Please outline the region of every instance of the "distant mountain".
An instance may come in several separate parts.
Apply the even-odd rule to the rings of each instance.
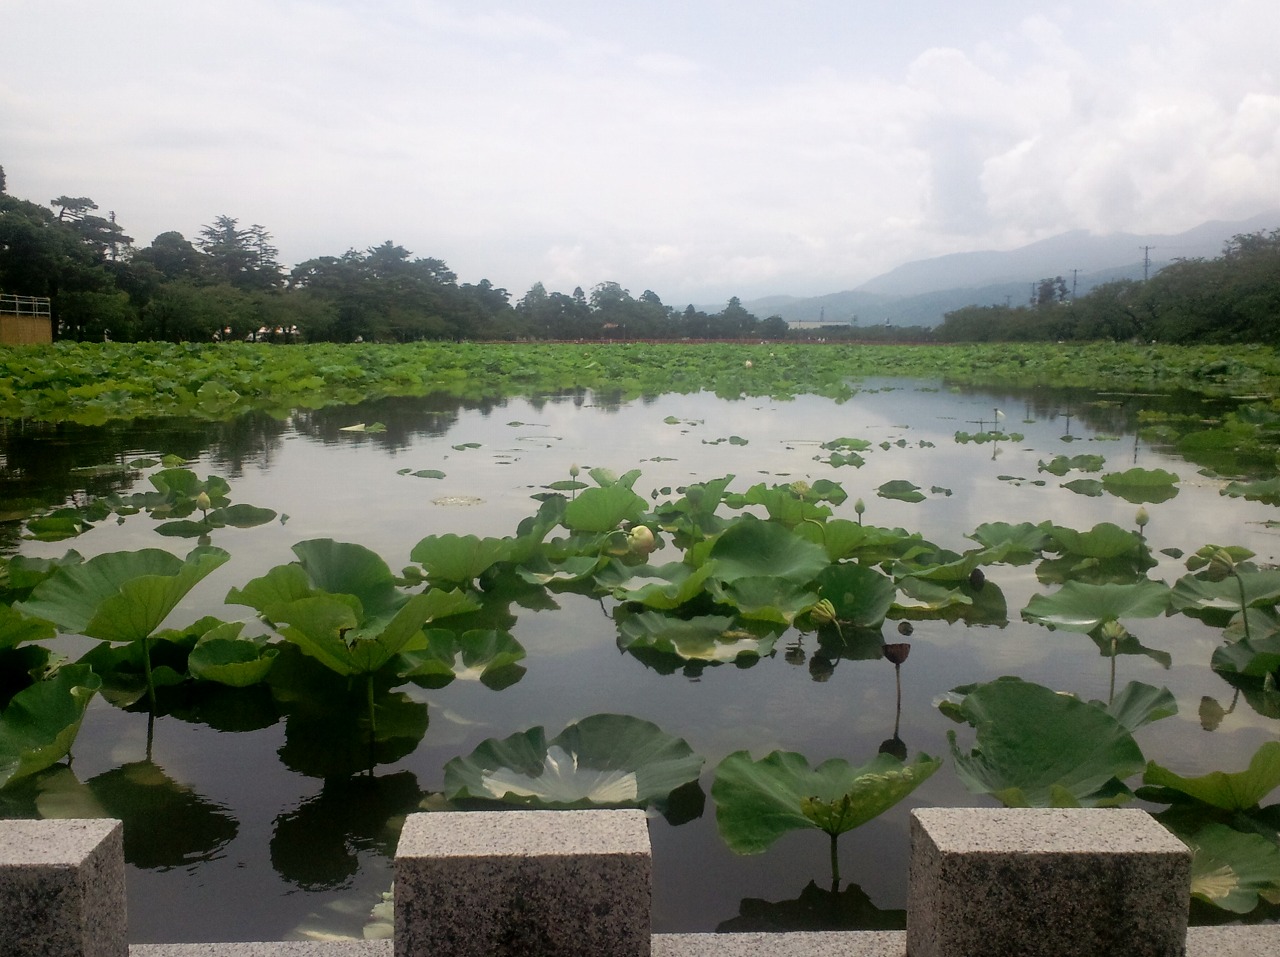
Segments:
[[[750,311],[761,318],[776,314],[791,322],[844,323],[856,318],[856,324],[937,325],[946,313],[967,305],[1020,304],[1030,301],[1033,283],[1060,275],[1082,296],[1096,285],[1122,278],[1142,279],[1144,250],[1150,253],[1150,275],[1176,259],[1213,258],[1220,255],[1225,241],[1235,235],[1280,227],[1280,210],[1234,222],[1212,221],[1175,235],[1114,234],[1101,236],[1074,230],[1012,250],[958,253],[906,263],[851,290],[810,298],[775,296],[742,303]]]

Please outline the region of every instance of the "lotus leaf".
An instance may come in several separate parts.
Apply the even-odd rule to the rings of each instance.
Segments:
[[[1223,824],[1210,823],[1191,833],[1177,835],[1192,848],[1191,883],[1192,895],[1226,911],[1239,914],[1249,913],[1257,906],[1260,897],[1271,903],[1280,903],[1280,848],[1259,834],[1239,832]]]
[[[447,629],[430,629],[426,632],[427,646],[423,651],[403,652],[397,670],[400,674],[426,687],[442,687],[454,680],[475,680],[494,690],[500,690],[519,681],[526,670],[517,663],[526,657],[526,651],[510,633],[491,629],[472,629],[459,634]]]
[[[624,522],[636,522],[645,513],[646,502],[628,486],[619,482],[585,490],[564,507],[564,525],[573,531],[603,533],[617,528]]]
[[[1078,582],[1068,582],[1050,596],[1034,595],[1021,613],[1024,620],[1040,624],[1050,628],[1089,633],[1108,621],[1130,618],[1150,618],[1164,614],[1168,606],[1170,589],[1161,582],[1144,581],[1128,585],[1108,584],[1096,585]]]
[[[86,665],[64,665],[50,677],[35,682],[13,696],[0,715],[0,787],[49,767],[68,754],[80,727],[86,708],[93,695],[101,686],[101,679]]]
[[[12,648],[23,642],[40,641],[54,637],[56,630],[52,624],[40,618],[32,617],[9,605],[0,604],[0,649]]]
[[[713,573],[707,580],[707,591],[716,601],[733,606],[743,618],[790,625],[798,615],[812,607],[818,600],[818,595],[806,586],[772,576],[742,577],[730,582],[723,582],[716,578]]]
[[[279,649],[266,646],[264,641],[239,637],[244,622],[222,623],[205,633],[192,649],[188,657],[188,667],[192,675],[198,678],[237,688],[243,688],[258,684],[264,680],[271,668]]]
[[[1275,605],[1280,598],[1280,569],[1269,569],[1262,571],[1241,571],[1218,582],[1190,575],[1181,577],[1175,584],[1171,593],[1170,604],[1173,609],[1218,627],[1225,627],[1244,607]]]
[[[473,535],[462,536],[447,534],[423,538],[413,548],[410,555],[412,560],[423,565],[429,579],[462,584],[471,582],[497,563],[510,560],[515,545],[512,539],[479,538]]]
[[[815,582],[819,595],[832,603],[838,620],[865,628],[879,628],[891,608],[897,591],[893,581],[875,569],[852,563],[836,563],[830,565],[820,573]]]
[[[924,501],[926,496],[919,491],[919,487],[906,480],[894,480],[885,483],[878,487],[877,495],[883,498],[911,503],[918,503]]]
[[[711,576],[718,582],[729,583],[742,579],[775,578],[798,584],[810,583],[829,563],[824,549],[808,541],[781,525],[744,516],[716,539],[708,554],[716,564]]]
[[[1250,482],[1238,481],[1229,482],[1221,491],[1221,495],[1237,498],[1242,498],[1252,501],[1259,501],[1272,505],[1280,505],[1280,478],[1272,478],[1266,480]]]
[[[1008,546],[1004,556],[1005,561],[1014,562],[1025,556],[1025,560],[1041,553],[1050,543],[1049,529],[1050,524],[1046,522],[1035,524],[1025,522],[1015,525],[1003,522],[980,524],[969,537],[987,548],[999,546]]]
[[[851,883],[838,891],[820,887],[811,880],[796,899],[776,902],[750,898],[743,899],[739,906],[739,916],[722,922],[716,926],[716,933],[767,933],[833,931],[902,930],[906,928],[906,911],[902,909],[879,909],[860,886]]]
[[[1101,480],[1106,491],[1134,504],[1157,503],[1169,500],[1178,494],[1177,484],[1179,480],[1177,475],[1161,469],[1150,470],[1141,468],[1132,468],[1124,472],[1104,474]]]
[[[104,553],[77,565],[63,566],[33,590],[30,598],[16,606],[25,613],[51,621],[62,631],[113,642],[132,642],[147,638],[196,584],[231,557],[225,550],[211,547],[197,547],[184,560],[160,549]]]
[[[1167,788],[1219,809],[1244,812],[1256,809],[1263,799],[1280,785],[1280,741],[1269,741],[1262,744],[1254,754],[1246,770],[1232,773],[1217,771],[1194,778],[1182,777],[1152,761],[1147,766],[1143,779],[1145,784]]]
[[[1273,634],[1262,638],[1242,639],[1216,648],[1211,659],[1211,668],[1224,676],[1237,675],[1262,680],[1280,672],[1280,635]]]
[[[744,750],[727,756],[717,768],[711,794],[716,804],[717,828],[728,846],[738,854],[762,853],[787,831],[806,828],[820,829],[833,837],[866,823],[902,800],[941,766],[942,761],[920,753],[910,765],[884,753],[857,767],[842,759],[830,759],[812,770],[803,754],[776,751],[757,762]]]
[[[674,562],[659,566],[645,565],[629,567],[614,559],[596,574],[596,583],[606,589],[619,601],[639,603],[651,608],[666,610],[677,608],[702,593],[705,581],[715,568],[715,564],[709,562],[696,569],[682,562]]]
[[[1089,497],[1101,497],[1105,490],[1102,482],[1095,479],[1078,479],[1062,483],[1062,487],[1077,494]]]
[[[1144,725],[1178,713],[1176,699],[1166,687],[1159,688],[1135,681],[1129,683],[1114,697],[1109,705],[1095,701],[1090,703],[1103,708],[1125,728],[1132,733]]]
[[[562,808],[662,806],[674,791],[698,779],[703,762],[682,739],[674,738],[650,722],[626,715],[598,714],[569,725],[549,742],[542,727],[481,743],[467,758],[456,757],[445,765],[444,792],[450,799],[494,799],[512,804]]]
[[[668,616],[655,611],[646,611],[638,614],[618,616],[618,647],[625,652],[646,649],[676,656],[686,661],[716,663],[736,661],[743,657],[758,658],[770,652],[776,640],[776,634],[758,634],[735,627],[735,620],[730,616],[707,615],[685,619]]]
[[[990,794],[1010,807],[1055,807],[1108,806],[1121,803],[1131,796],[1122,779],[1143,770],[1143,755],[1128,730],[1103,708],[1014,677],[1005,677],[987,683],[956,688],[938,704],[947,715],[976,728],[975,748],[965,755],[958,746],[954,730],[947,734],[960,780],[973,792]]]

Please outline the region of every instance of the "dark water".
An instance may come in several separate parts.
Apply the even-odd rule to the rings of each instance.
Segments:
[[[715,764],[732,751],[798,750],[814,765],[833,756],[863,763],[895,736],[911,751],[944,756],[949,723],[932,702],[955,685],[1011,674],[1091,698],[1106,698],[1111,664],[1087,638],[1021,622],[1018,612],[1042,587],[1031,566],[987,568],[1007,599],[1010,621],[1000,628],[918,620],[902,672],[902,714],[896,715],[894,668],[887,660],[829,660],[794,630],[752,667],[661,668],[619,651],[610,605],[570,593],[508,606],[510,631],[528,652],[524,677],[501,692],[462,679],[440,690],[405,689],[405,709],[428,724],[417,748],[367,774],[340,774],[333,729],[322,720],[282,719],[264,690],[169,698],[148,739],[148,717],[96,700],[85,720],[71,765],[8,797],[8,812],[60,816],[105,813],[126,819],[131,938],[136,942],[275,939],[327,933],[357,935],[391,880],[390,861],[400,821],[442,789],[444,764],[483,742],[541,724],[550,738],[570,722],[598,713],[624,713],[654,722],[705,758],[701,798],[651,823],[655,868],[654,922],[658,932],[814,925],[816,919],[867,927],[900,925],[906,893],[907,813],[912,806],[981,804],[946,765],[906,801],[840,840],[842,893],[831,895],[827,839],[820,831],[792,832],[761,856],[738,857],[719,839],[709,789]],[[853,501],[865,499],[867,524],[904,527],[957,552],[975,545],[963,536],[984,522],[1044,521],[1085,529],[1105,520],[1132,529],[1136,506],[1119,498],[1076,495],[1036,465],[1058,454],[1104,454],[1108,471],[1164,468],[1181,476],[1176,498],[1151,505],[1147,536],[1160,563],[1148,575],[1171,583],[1186,570],[1160,549],[1193,551],[1208,542],[1246,545],[1265,563],[1277,560],[1272,507],[1219,496],[1220,482],[1134,435],[1140,408],[1210,415],[1195,398],[952,391],[935,382],[871,382],[847,404],[809,396],[787,401],[671,395],[624,403],[585,394],[475,405],[427,397],[300,413],[285,422],[258,415],[224,424],[161,421],[88,429],[7,425],[0,437],[0,509],[8,514],[149,487],[139,471],[90,478],[71,470],[176,452],[199,474],[227,477],[234,501],[273,509],[288,518],[255,529],[221,529],[214,541],[233,555],[174,612],[175,624],[201,617],[249,618],[249,609],[221,603],[227,590],[293,558],[292,543],[322,536],[366,545],[400,570],[416,541],[429,534],[510,535],[539,505],[529,496],[568,476],[570,465],[641,471],[639,494],[733,473],[737,492],[759,482],[832,479],[850,493],[836,516],[854,518]],[[1196,719],[1202,696],[1228,702],[1232,690],[1207,667],[1219,632],[1180,616],[1133,625],[1143,642],[1172,654],[1170,669],[1140,655],[1118,659],[1118,678],[1169,686],[1181,713],[1138,732],[1144,754],[1187,775],[1240,767],[1278,725],[1242,704],[1211,734]],[[183,554],[191,544],[159,537],[144,514],[102,524],[71,542],[24,542],[19,521],[3,523],[3,547],[39,557],[159,546]],[[874,442],[862,468],[828,466],[820,444],[846,435]],[[907,478],[929,493],[919,505],[878,498],[878,485]],[[991,429],[998,423],[1024,440],[962,445],[953,434]],[[375,422],[385,433],[343,432],[347,425]],[[414,478],[417,470],[440,470],[444,478]],[[85,647],[62,638],[68,654]]]

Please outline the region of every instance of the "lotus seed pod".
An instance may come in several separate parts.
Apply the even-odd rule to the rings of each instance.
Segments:
[[[895,665],[901,665],[907,658],[911,648],[910,643],[888,643],[883,646],[883,653],[885,658]]]

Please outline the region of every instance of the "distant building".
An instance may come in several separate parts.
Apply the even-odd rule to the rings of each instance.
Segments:
[[[32,297],[0,294],[0,344],[44,344],[52,342],[51,299],[44,297]]]

